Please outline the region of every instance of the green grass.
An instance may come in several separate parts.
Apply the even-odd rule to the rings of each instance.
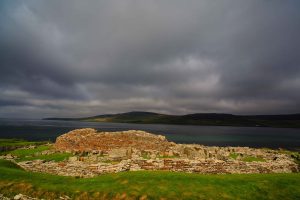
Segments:
[[[47,155],[40,155],[40,153],[46,150],[49,150],[51,147],[47,145],[41,145],[33,149],[18,149],[5,153],[9,153],[14,156],[17,156],[16,162],[24,161],[37,160],[37,159],[49,161],[54,161],[59,162],[57,161],[62,161],[68,158],[73,155],[70,153],[54,153]]]
[[[149,160],[150,158],[151,157],[146,154],[142,154],[141,156],[144,160],[145,159]]]
[[[70,153],[52,153],[54,154],[44,155],[36,156],[24,157],[16,160],[19,161],[17,162],[24,161],[38,160],[53,161],[57,162],[62,161],[68,159],[68,158],[73,155]]]
[[[144,160],[145,159],[149,160],[151,158],[150,155],[144,152],[142,152],[141,156]]]
[[[16,164],[10,161],[8,161],[0,159],[0,168],[4,168],[15,169],[20,169],[21,171],[21,168]]]
[[[240,155],[236,153],[232,153],[228,156],[233,159],[238,159],[236,158]]]
[[[75,199],[120,199],[121,196],[136,199],[143,196],[149,199],[158,199],[162,198],[171,199],[292,199],[300,199],[300,174],[266,174],[226,175],[205,175],[181,173],[171,172],[155,171],[124,172],[116,174],[108,174],[93,178],[79,179],[71,177],[64,177],[46,174],[28,172],[24,171],[7,161],[0,160],[0,193],[10,196],[21,193],[37,197],[43,197],[47,199],[55,199],[62,195],[67,195]]]
[[[51,147],[46,145],[42,145],[40,146],[39,146],[33,149],[18,149],[8,152],[9,153],[12,155],[17,156],[19,158],[25,158],[27,156],[32,156],[37,153],[39,153],[43,151],[51,149],[49,148]]]
[[[19,139],[0,139],[0,145],[1,147],[8,146],[6,147],[11,146],[22,146],[37,145],[44,144],[47,142],[32,142]]]

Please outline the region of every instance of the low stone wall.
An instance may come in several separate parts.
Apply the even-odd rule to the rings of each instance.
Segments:
[[[294,162],[286,160],[278,161],[274,162],[270,161],[266,162],[245,162],[232,160],[226,161],[211,159],[200,160],[178,159],[141,159],[135,160],[129,159],[127,160],[123,160],[117,164],[107,163],[95,163],[93,164],[81,161],[63,162],[55,163],[57,162],[45,162],[41,160],[23,162],[17,163],[23,168],[29,171],[49,173],[66,176],[91,177],[108,173],[115,173],[123,171],[153,170],[162,170],[193,173],[210,174],[229,174],[236,173],[240,174],[251,173],[286,173],[297,172],[297,166]]]

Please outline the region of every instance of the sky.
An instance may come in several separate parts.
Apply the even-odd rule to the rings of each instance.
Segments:
[[[300,0],[294,0],[163,0],[41,0],[1,0],[0,5],[0,117],[25,118],[62,117],[82,117],[103,114],[133,111],[146,111],[170,114],[205,113],[262,114],[300,113]]]

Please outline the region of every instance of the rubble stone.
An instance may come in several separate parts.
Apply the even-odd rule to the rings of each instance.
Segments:
[[[77,129],[69,132],[60,136],[56,139],[55,146],[56,149],[62,151],[85,152],[91,152],[97,150],[107,151],[112,149],[121,148],[126,148],[130,147],[135,148],[141,150],[149,149],[150,150],[164,150],[173,145],[173,143],[167,141],[165,137],[163,136],[151,134],[143,131],[133,130],[117,132],[98,132],[94,129],[88,128],[83,129]]]

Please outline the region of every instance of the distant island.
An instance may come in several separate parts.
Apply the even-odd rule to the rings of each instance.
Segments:
[[[183,115],[172,115],[149,112],[134,111],[125,113],[113,114],[99,115],[90,117],[76,118],[45,118],[42,120],[55,120],[76,121],[99,122],[124,123],[156,124],[167,124],[190,125],[217,126],[228,126],[251,127],[267,127],[290,128],[300,128],[300,114],[292,114],[270,115],[239,115],[216,113],[199,113]]]

